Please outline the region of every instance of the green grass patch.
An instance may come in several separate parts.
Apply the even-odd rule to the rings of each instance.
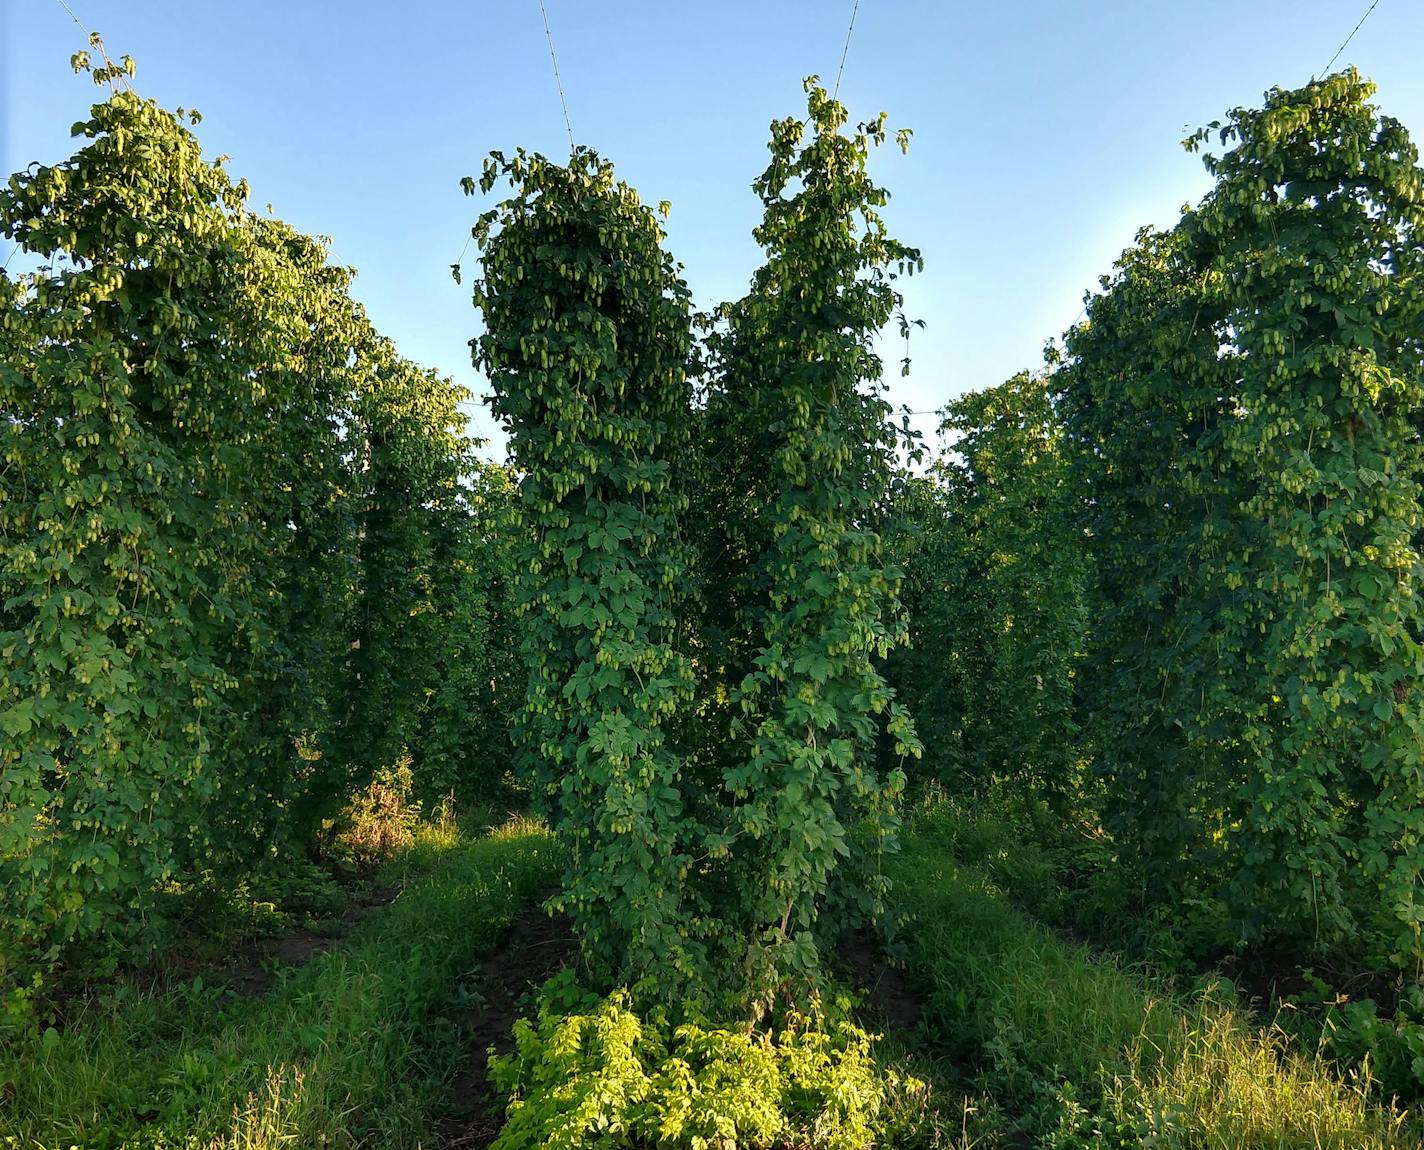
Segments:
[[[63,1031],[52,1028],[0,1045],[0,1146],[39,1150],[154,1148],[273,1150],[279,1147],[417,1147],[425,1141],[446,1080],[467,1053],[448,1011],[457,1006],[462,979],[500,940],[507,926],[558,878],[558,849],[546,830],[521,820],[463,842],[452,829],[424,831],[394,866],[423,874],[389,906],[370,916],[344,944],[298,967],[280,969],[275,984],[261,997],[243,997],[199,979],[154,991],[127,980],[106,989],[73,1011]]]
[[[1152,1147],[1211,1150],[1366,1150],[1420,1146],[1420,1127],[1372,1098],[1365,1074],[1337,1076],[1318,1059],[1294,1048],[1283,1031],[1256,1028],[1238,1008],[1228,987],[1206,988],[1186,996],[1036,925],[1014,906],[990,873],[958,862],[968,851],[965,828],[951,808],[931,806],[913,819],[904,837],[904,852],[887,867],[895,885],[891,898],[902,923],[896,946],[926,997],[926,1030],[944,1056],[963,1066],[997,1111],[998,1134],[980,1133],[978,1144],[1035,1145],[1058,1148]]]

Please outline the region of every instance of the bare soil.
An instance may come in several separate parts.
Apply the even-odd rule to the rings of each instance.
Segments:
[[[887,962],[878,941],[864,931],[842,936],[838,950],[840,958],[848,969],[856,986],[865,993],[869,1010],[877,1021],[886,1023],[900,1030],[911,1031],[917,1027],[923,1012],[923,1003],[920,997],[910,986],[901,972]]]
[[[221,966],[220,973],[230,984],[234,992],[242,996],[257,996],[266,992],[274,980],[275,966],[300,966],[340,943],[372,911],[389,905],[401,893],[402,887],[386,886],[361,891],[339,918],[317,929],[299,929],[258,940],[237,950],[232,959]]]
[[[578,948],[569,918],[563,915],[551,917],[537,906],[516,919],[504,944],[473,975],[470,988],[478,997],[479,1005],[471,1009],[464,1021],[466,1038],[470,1053],[469,1065],[451,1086],[450,1112],[437,1127],[438,1145],[447,1150],[470,1150],[491,1145],[505,1122],[503,1105],[490,1091],[488,1076],[488,1053],[508,1054],[513,1048],[512,1030],[515,1021],[523,1015],[522,1000],[575,958]]]

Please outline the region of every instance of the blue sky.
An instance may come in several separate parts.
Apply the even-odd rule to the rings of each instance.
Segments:
[[[914,129],[909,156],[886,147],[875,172],[894,195],[886,213],[894,235],[923,249],[927,271],[907,284],[907,310],[928,323],[914,338],[912,378],[892,381],[891,399],[921,411],[1040,363],[1042,345],[1076,319],[1084,295],[1142,224],[1166,225],[1208,186],[1199,163],[1178,145],[1185,133],[1274,86],[1296,86],[1321,71],[1368,6],[1368,0],[1004,0],[985,4],[861,0],[840,94],[856,120],[888,110],[891,126]],[[479,205],[457,186],[491,148],[529,147],[560,157],[568,149],[537,0],[344,1],[68,0],[76,16],[138,62],[137,90],[168,105],[199,108],[203,145],[251,183],[254,200],[306,231],[332,236],[334,258],[360,269],[355,291],[403,353],[481,390],[466,346],[478,323],[467,292],[448,275]],[[769,120],[804,109],[801,78],[814,72],[833,80],[850,14],[850,0],[715,0],[546,0],[576,138],[606,154],[649,203],[670,199],[669,243],[701,305],[740,295],[760,257],[749,234],[760,213],[748,186],[764,165]],[[56,0],[0,0],[0,169],[61,160],[73,150],[68,131],[96,94],[67,64],[84,37]],[[1352,62],[1379,83],[1379,105],[1424,138],[1424,2],[1381,0],[1336,67]],[[482,407],[471,422],[500,455],[502,440]],[[900,350],[893,340],[885,348],[892,373]]]

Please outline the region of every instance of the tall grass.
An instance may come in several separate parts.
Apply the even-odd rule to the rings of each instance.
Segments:
[[[459,841],[449,828],[422,832],[408,859],[438,864],[340,947],[279,974],[277,982],[261,997],[242,997],[199,980],[155,993],[122,983],[76,1012],[64,1029],[10,1042],[0,1052],[0,1146],[39,1150],[195,1147],[204,1150],[270,1150],[315,1147],[417,1147],[426,1139],[443,1084],[465,1052],[448,1010],[473,990],[468,977],[515,917],[556,880],[558,859],[554,840],[534,823],[514,822],[471,841]]]
[[[1007,1144],[1065,1149],[1149,1146],[1185,1150],[1381,1150],[1421,1145],[1418,1123],[1372,1101],[1364,1076],[1337,1077],[1317,1058],[1293,1048],[1282,1031],[1256,1028],[1237,1008],[1228,988],[1207,988],[1187,998],[1033,923],[1014,907],[986,872],[954,861],[965,831],[952,808],[938,804],[918,814],[905,836],[903,853],[888,868],[895,885],[892,898],[903,922],[899,945],[909,969],[926,996],[926,1032],[945,1056],[971,1068],[975,1082],[994,1100]]]

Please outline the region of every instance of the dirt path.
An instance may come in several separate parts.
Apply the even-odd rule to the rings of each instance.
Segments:
[[[922,999],[909,985],[901,972],[887,962],[877,941],[865,932],[844,935],[840,942],[837,954],[848,970],[854,985],[865,994],[867,1012],[874,1016],[874,1021],[886,1023],[900,1031],[913,1032],[917,1026],[923,1011]]]
[[[234,992],[243,997],[265,994],[274,983],[277,967],[302,966],[319,955],[343,943],[368,916],[393,902],[403,890],[401,886],[387,885],[354,892],[350,905],[338,916],[317,929],[298,928],[241,945],[215,972],[228,980]]]
[[[512,1050],[512,1025],[522,1014],[521,999],[574,959],[578,947],[567,916],[550,917],[537,905],[514,921],[505,944],[485,961],[474,977],[472,989],[482,1000],[465,1018],[470,1065],[451,1087],[451,1113],[438,1124],[436,1145],[446,1150],[469,1150],[490,1145],[497,1136],[504,1122],[503,1104],[489,1092],[486,1051],[492,1046],[501,1055]]]

